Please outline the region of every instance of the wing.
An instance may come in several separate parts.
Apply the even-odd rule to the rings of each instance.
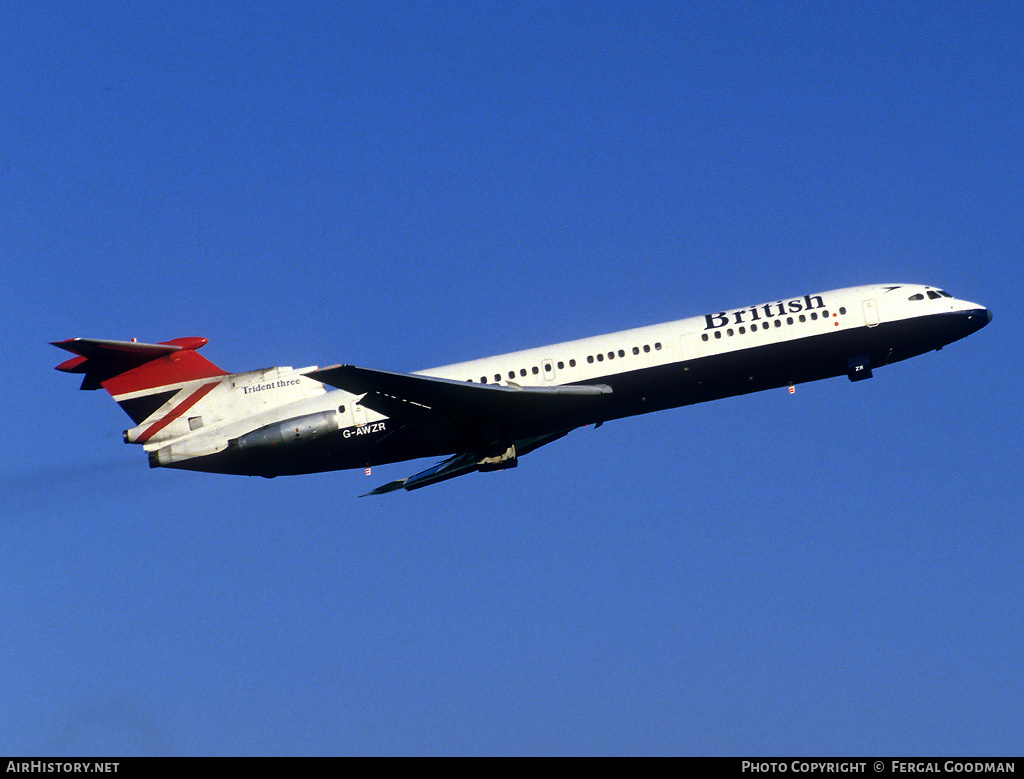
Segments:
[[[360,404],[417,431],[435,446],[457,452],[455,456],[415,476],[385,485],[368,494],[379,494],[403,488],[411,490],[478,470],[493,470],[514,467],[519,456],[561,437],[580,425],[603,420],[604,403],[613,390],[606,385],[593,384],[521,387],[516,385],[479,384],[413,374],[405,374],[341,365],[312,371],[304,375],[354,394],[361,395]]]
[[[516,409],[536,409],[556,401],[551,399],[589,397],[612,393],[610,386],[599,384],[588,384],[522,387],[518,385],[478,384],[416,374],[408,374],[363,368],[351,365],[339,365],[309,372],[304,374],[323,383],[354,393],[391,397],[431,408],[464,409],[472,413],[492,414],[506,412],[510,405]],[[376,406],[367,402],[363,404],[377,411]]]
[[[583,421],[565,426],[570,428],[600,419],[600,399],[613,391],[608,385],[595,384],[521,387],[517,385],[477,384],[415,374],[404,374],[344,365],[310,371],[306,376],[357,395],[363,394],[360,404],[403,423],[419,428],[432,439],[441,431],[466,434],[482,428],[497,427],[513,438],[519,435],[532,436],[550,430],[554,420]]]

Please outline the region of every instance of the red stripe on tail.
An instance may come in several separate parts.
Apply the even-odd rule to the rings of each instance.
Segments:
[[[219,384],[219,382],[213,382],[204,385],[187,397],[184,401],[174,408],[165,416],[156,422],[140,434],[134,443],[144,444],[167,426],[179,418],[195,405]]]

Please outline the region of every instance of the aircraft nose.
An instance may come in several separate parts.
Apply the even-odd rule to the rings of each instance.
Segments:
[[[974,332],[981,329],[991,322],[992,318],[992,313],[988,308],[975,304],[976,308],[969,309],[964,312],[967,317],[967,321]]]

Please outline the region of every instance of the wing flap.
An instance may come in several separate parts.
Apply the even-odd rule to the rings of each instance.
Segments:
[[[420,488],[475,471],[479,468],[475,457],[469,454],[458,454],[410,477],[390,482],[375,489],[361,497],[384,494],[401,489],[409,491]]]
[[[393,481],[376,488],[362,497],[384,494],[402,489],[409,491],[422,488],[443,481],[480,470],[495,470],[487,459],[480,459],[472,453],[460,453],[410,477]],[[565,430],[552,434],[519,441],[511,448],[511,463],[500,467],[511,467],[515,465],[516,457],[524,455],[565,436],[571,431]]]

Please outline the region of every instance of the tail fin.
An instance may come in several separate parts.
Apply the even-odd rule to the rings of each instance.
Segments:
[[[74,338],[52,344],[77,356],[57,366],[57,371],[84,374],[81,390],[105,389],[137,424],[142,422],[180,389],[183,384],[202,379],[226,376],[226,372],[201,356],[194,351],[209,342],[206,338],[190,337],[154,344]]]

